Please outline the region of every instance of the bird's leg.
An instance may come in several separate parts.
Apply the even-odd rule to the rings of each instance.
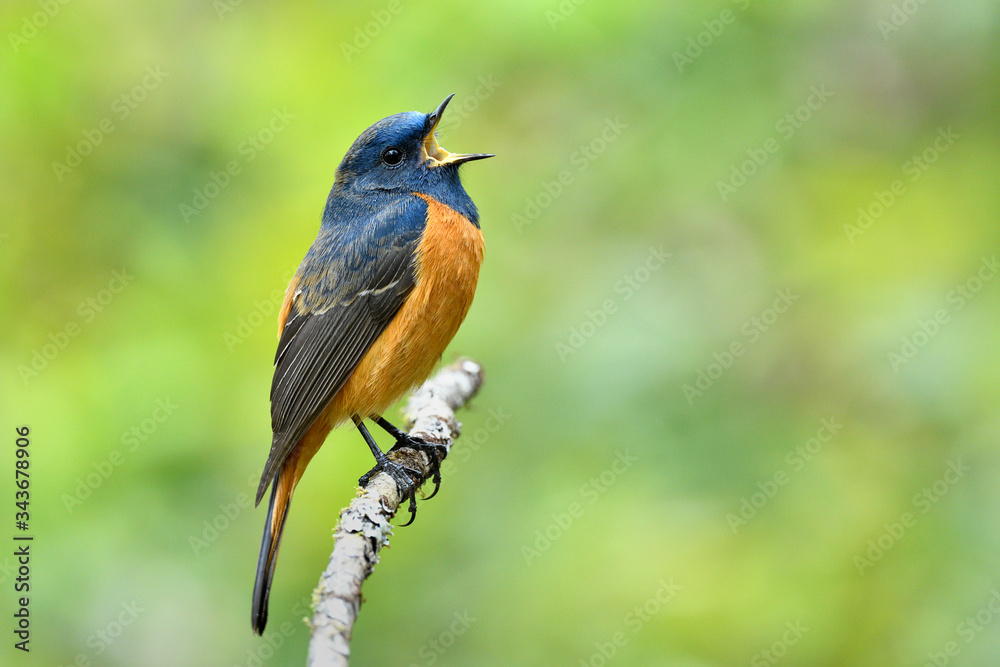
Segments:
[[[402,431],[394,426],[380,415],[370,415],[371,419],[391,435],[397,441],[390,451],[406,447],[427,453],[436,489],[425,499],[433,498],[439,490],[441,481],[440,466],[440,461],[447,453],[447,448],[441,444],[429,442],[421,438],[413,436]]]
[[[410,525],[414,520],[416,512],[416,505],[415,494],[416,486],[410,474],[414,475],[419,479],[421,472],[389,460],[379,447],[365,426],[361,417],[354,415],[353,420],[369,447],[376,461],[376,465],[368,472],[359,479],[359,485],[365,487],[372,477],[381,472],[388,474],[395,482],[398,488],[401,498],[409,498],[410,520],[402,526]]]

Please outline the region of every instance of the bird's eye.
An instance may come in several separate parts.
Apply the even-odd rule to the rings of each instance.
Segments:
[[[395,147],[389,147],[383,151],[381,158],[384,163],[389,166],[396,166],[403,160],[404,154],[401,150]]]

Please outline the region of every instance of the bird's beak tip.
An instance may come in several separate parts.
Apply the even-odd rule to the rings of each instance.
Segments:
[[[429,115],[432,120],[431,129],[432,133],[434,129],[440,121],[446,108],[451,100],[456,95],[453,93],[448,95],[440,105]]]
[[[430,126],[421,147],[423,161],[432,166],[451,164],[455,165],[471,161],[494,157],[494,154],[453,154],[440,147],[435,136],[435,130],[441,119],[444,111],[455,94],[453,93],[448,95],[435,111],[428,115]]]

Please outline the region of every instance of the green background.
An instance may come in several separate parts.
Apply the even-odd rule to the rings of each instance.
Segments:
[[[433,109],[447,93],[457,93],[439,134],[446,149],[498,155],[463,168],[465,186],[479,207],[487,246],[477,299],[444,360],[467,354],[484,364],[488,383],[460,417],[466,426],[437,497],[422,504],[415,526],[398,530],[366,590],[352,651],[360,665],[632,664],[717,665],[922,665],[949,649],[948,664],[989,665],[1000,652],[998,553],[1000,549],[999,281],[994,276],[1000,206],[1000,11],[994,2],[503,2],[127,3],[4,2],[0,14],[0,254],[2,452],[0,541],[13,534],[14,426],[31,426],[32,653],[12,651],[12,558],[0,556],[0,610],[4,664],[192,665],[303,665],[309,633],[299,619],[331,549],[331,528],[372,460],[357,433],[341,428],[314,461],[293,502],[271,598],[270,646],[250,633],[250,594],[264,512],[246,507],[270,445],[268,395],[275,344],[275,300],[314,237],[337,163],[362,129],[395,111]],[[98,638],[120,619],[131,621],[109,644]],[[646,265],[660,247],[670,258]]]

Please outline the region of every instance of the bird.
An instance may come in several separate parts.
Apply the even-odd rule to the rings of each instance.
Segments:
[[[436,493],[440,483],[438,445],[410,436],[388,422],[382,415],[400,397],[427,378],[462,323],[473,301],[485,247],[477,209],[460,182],[459,165],[495,155],[450,153],[439,145],[435,132],[453,93],[431,113],[403,112],[386,117],[360,133],[340,163],[324,209],[319,232],[288,285],[278,319],[278,340],[270,398],[272,442],[256,495],[255,506],[259,505],[269,485],[271,491],[257,566],[252,605],[252,629],[261,636],[266,626],[269,596],[280,543],[292,496],[307,466],[333,429],[351,420],[374,455],[376,465],[358,481],[362,487],[377,473],[386,472],[397,484],[401,498],[409,498],[410,524],[416,513],[414,470],[389,460],[365,426],[366,419],[386,430],[397,442],[393,449],[404,446],[426,451],[432,467]]]

